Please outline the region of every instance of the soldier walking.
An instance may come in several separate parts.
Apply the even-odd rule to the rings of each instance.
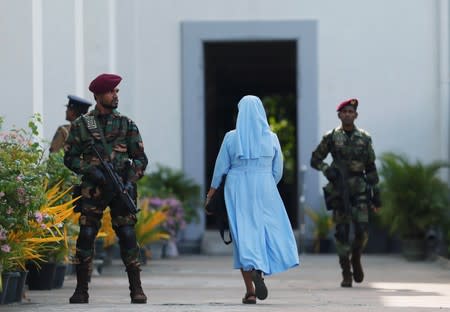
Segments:
[[[70,303],[88,303],[88,290],[89,270],[94,254],[94,241],[99,230],[104,209],[109,206],[111,211],[112,225],[119,240],[121,257],[126,269],[129,281],[131,303],[147,303],[147,298],[142,289],[140,277],[139,249],[137,244],[135,231],[136,211],[132,211],[123,199],[124,194],[131,196],[134,205],[137,195],[135,182],[142,177],[148,162],[139,130],[134,122],[117,111],[119,90],[116,86],[121,82],[121,77],[113,74],[101,74],[90,83],[89,90],[93,92],[96,103],[95,109],[74,121],[64,147],[65,151],[64,162],[66,166],[77,174],[82,175],[81,192],[82,198],[77,204],[77,209],[81,214],[79,220],[80,230],[76,245],[76,253],[74,261],[76,266],[77,284],[74,294],[70,299]],[[102,164],[102,159],[112,166],[107,167],[119,176],[118,181],[112,180]],[[123,187],[122,194],[118,193],[113,182],[119,182]]]
[[[311,155],[311,166],[315,169],[321,171],[330,182],[323,188],[327,209],[333,211],[333,219],[336,225],[335,232],[335,242],[343,277],[340,287],[352,287],[352,279],[359,284],[363,281],[364,275],[361,263],[361,254],[368,241],[369,208],[377,212],[381,204],[378,186],[379,179],[375,163],[375,156],[370,135],[365,131],[355,126],[354,121],[358,115],[357,111],[358,99],[350,99],[339,104],[337,108],[338,117],[341,121],[341,125],[325,134],[320,143]],[[330,152],[332,157],[332,162],[329,166],[324,160]],[[354,239],[350,240],[350,230],[353,223]]]

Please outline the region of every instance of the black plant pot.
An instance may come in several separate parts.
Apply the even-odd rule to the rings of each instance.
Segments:
[[[21,302],[24,294],[26,279],[27,279],[28,271],[21,271],[19,272],[20,276],[17,284],[15,300],[13,301],[20,302]]]
[[[62,288],[64,281],[67,265],[62,263],[58,263],[56,266],[55,271],[52,287],[56,289]]]
[[[27,264],[27,268],[29,272],[27,277],[27,281],[29,290],[51,290],[53,287],[53,282],[56,270],[56,263],[45,263],[41,264],[41,268],[38,267],[36,263],[31,262]]]
[[[2,284],[3,288],[1,293],[0,291],[0,304],[6,304],[11,303],[15,301],[16,297],[17,286],[20,278],[20,273],[18,272],[3,272],[1,275],[2,280]]]

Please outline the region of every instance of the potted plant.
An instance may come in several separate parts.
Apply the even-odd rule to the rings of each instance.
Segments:
[[[157,165],[157,171],[144,175],[138,182],[138,189],[141,197],[150,197],[169,198],[173,197],[177,199],[181,202],[184,214],[184,218],[187,223],[193,222],[198,220],[198,214],[200,203],[200,186],[186,176],[183,171],[174,169],[161,165]]]
[[[56,186],[47,192],[48,199],[46,204],[41,207],[41,209],[28,216],[28,225],[21,229],[17,228],[9,231],[6,236],[6,231],[2,231],[1,238],[6,241],[9,248],[4,248],[3,251],[8,253],[8,257],[3,259],[2,264],[6,272],[17,272],[17,280],[12,285],[9,277],[8,286],[17,288],[13,290],[14,296],[4,301],[4,303],[21,301],[26,277],[30,279],[29,273],[33,274],[40,271],[43,265],[51,261],[48,255],[53,255],[63,239],[61,232],[58,228],[71,208],[71,202],[56,206],[52,206],[52,196],[60,197],[62,195],[52,191],[58,187]],[[36,268],[35,272],[29,272],[31,263]],[[46,280],[49,280],[49,274],[45,274]],[[34,286],[29,284],[31,290]]]
[[[169,255],[172,250],[176,253],[177,251],[190,253],[199,251],[202,237],[198,230],[200,226],[198,223],[202,211],[201,207],[200,186],[191,179],[181,170],[174,169],[161,165],[157,165],[157,170],[149,174],[144,175],[142,179],[138,181],[138,192],[141,197],[148,197],[164,199],[172,198],[178,200],[181,204],[180,208],[182,212],[185,225],[181,231],[177,231],[177,243],[175,248],[173,240],[167,243],[171,246],[167,250]],[[172,219],[169,215],[168,223]]]
[[[140,201],[140,211],[137,216],[137,222],[135,227],[136,231],[136,235],[139,246],[141,246],[141,259],[144,265],[147,259],[162,257],[162,245],[159,244],[160,248],[157,248],[159,242],[167,241],[171,235],[162,228],[162,224],[167,220],[167,206],[151,207],[150,202],[151,198],[142,198]]]
[[[406,157],[392,153],[384,153],[381,158],[381,168],[380,173],[382,178],[381,191],[383,206],[380,210],[380,218],[382,223],[387,226],[390,232],[398,235],[402,242],[403,255],[410,260],[419,260],[425,258],[425,239],[427,231],[433,226],[440,226],[447,217],[447,211],[449,203],[449,186],[439,178],[438,172],[449,164],[438,160],[426,165],[419,161],[412,163]]]
[[[40,210],[34,214],[34,219],[30,220],[30,227],[32,231],[23,233],[24,241],[36,244],[35,250],[40,256],[27,263],[27,267],[29,271],[28,281],[30,290],[37,289],[49,289],[62,287],[69,250],[68,219],[73,213],[73,205],[74,199],[61,203],[60,198],[66,198],[71,189],[62,190],[63,181],[62,180],[46,191],[47,200]]]
[[[317,211],[310,208],[305,208],[305,214],[313,221],[314,227],[313,236],[314,234],[314,252],[319,253],[325,253],[330,252],[332,240],[329,237],[330,232],[333,228],[332,216],[323,208]]]
[[[1,250],[7,250],[11,248],[3,241],[7,234],[16,230],[28,229],[28,221],[29,217],[42,206],[45,201],[45,191],[43,187],[45,176],[45,167],[42,160],[43,152],[38,143],[35,142],[35,136],[37,133],[36,126],[33,121],[30,121],[30,132],[23,129],[14,129],[0,133],[0,230],[4,234],[0,238],[0,242]],[[0,251],[0,263],[6,253]],[[2,125],[2,120],[0,117],[0,130]]]
[[[6,244],[2,244],[2,252],[8,256],[3,258],[2,263],[2,270],[0,273],[0,278],[2,286],[4,286],[0,290],[0,304],[6,304],[11,303],[17,301],[16,298],[17,289],[20,282],[20,272],[18,267],[16,264],[16,259],[21,256],[21,253],[23,249],[20,243],[15,241],[11,236],[11,231],[5,239]],[[6,245],[9,248],[5,248]]]
[[[2,275],[17,271],[21,278],[25,270],[23,263],[24,257],[28,252],[26,243],[18,238],[18,233],[30,230],[29,220],[45,201],[45,191],[43,187],[45,176],[45,168],[43,158],[44,153],[37,139],[37,125],[41,120],[39,115],[35,115],[29,122],[28,129],[14,129],[0,132],[0,252],[0,266]],[[12,300],[17,301],[22,298],[16,296],[5,298],[6,291],[11,287],[20,287],[21,282],[17,281],[14,286],[13,283],[3,283],[2,296],[2,303]],[[4,119],[0,117],[0,130]],[[16,294],[17,290],[11,290]]]

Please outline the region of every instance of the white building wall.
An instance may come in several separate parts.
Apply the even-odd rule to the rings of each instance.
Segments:
[[[30,1],[12,1],[0,0],[0,109],[0,115],[5,118],[3,129],[8,129],[15,125],[20,128],[26,125],[30,117],[33,113],[33,83],[32,79],[33,75],[32,56],[32,6]]]
[[[352,1],[357,10],[350,15],[337,6],[329,11],[335,14],[321,19],[319,43],[320,57],[319,97],[321,117],[320,128],[324,130],[337,121],[335,112],[330,111],[333,105],[346,97],[353,96],[360,99],[360,117],[357,123],[372,134],[377,153],[388,151],[404,152],[413,157],[417,157],[427,161],[437,158],[439,147],[439,142],[437,130],[439,97],[437,92],[438,86],[438,69],[435,1],[371,1],[371,6],[365,1]]]
[[[319,91],[320,119],[319,128],[323,132],[338,123],[335,111],[336,104],[349,97],[358,97],[361,103],[359,125],[369,131],[373,136],[375,147],[378,153],[385,151],[397,151],[428,161],[436,158],[439,154],[439,112],[438,77],[436,1],[359,1],[355,0],[337,1],[220,1],[141,1],[139,12],[149,18],[140,19],[142,32],[141,49],[143,58],[141,70],[150,74],[155,71],[160,74],[153,77],[155,85],[150,86],[152,98],[162,99],[167,107],[164,111],[155,106],[149,115],[158,113],[158,119],[150,123],[161,128],[169,120],[180,119],[180,55],[179,22],[189,20],[274,20],[313,19],[319,21]],[[179,127],[174,127],[174,132],[152,138],[155,142],[165,142],[179,139]],[[156,158],[169,160],[168,150],[154,151]],[[176,157],[181,143],[175,143]],[[322,133],[316,134],[318,141]],[[171,159],[174,164],[180,160]]]
[[[75,67],[76,61],[75,20],[74,1],[70,1],[64,2],[56,0],[46,0],[42,2],[42,24],[43,34],[42,38],[43,42],[42,47],[43,78],[44,118],[44,135],[47,140],[51,140],[53,134],[59,125],[66,123],[64,120],[68,94],[75,94],[84,97],[87,93],[79,93],[76,84],[77,77]]]
[[[67,1],[47,0],[42,2],[44,137],[51,139],[56,126],[64,122],[64,104],[68,93],[79,93],[79,80],[85,83],[82,96],[93,99],[86,87],[98,73],[115,71],[125,78],[120,86],[120,111],[136,120],[143,136],[146,149],[152,164],[160,163],[181,169],[182,158],[181,125],[181,54],[180,23],[184,21],[283,20],[317,20],[319,28],[318,36],[319,96],[319,133],[312,133],[319,141],[321,134],[338,123],[335,111],[336,104],[349,97],[360,98],[360,115],[358,124],[372,134],[377,154],[387,151],[403,152],[410,157],[428,161],[443,157],[441,144],[448,141],[448,133],[442,133],[442,122],[448,122],[440,113],[443,106],[440,102],[439,75],[439,22],[438,1],[421,0],[373,1],[347,0],[336,1],[332,0],[309,1],[305,0],[232,0],[222,1],[200,0],[133,0],[129,1],[105,0],[90,1],[74,0]],[[0,89],[3,97],[0,103],[0,114],[6,117],[7,124],[25,126],[29,116],[33,113],[32,14],[31,0],[0,0]],[[83,69],[77,68],[76,30],[83,29]],[[82,3],[83,25],[78,25],[74,9]]]

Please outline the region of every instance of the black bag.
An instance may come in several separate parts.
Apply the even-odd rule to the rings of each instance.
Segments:
[[[223,175],[221,183],[212,196],[209,200],[208,204],[205,206],[205,210],[215,216],[217,226],[221,236],[224,243],[228,245],[232,242],[231,234],[228,232],[229,240],[225,240],[225,231],[229,231],[229,227],[228,218],[225,201],[224,192],[224,187],[226,179],[226,175]]]

